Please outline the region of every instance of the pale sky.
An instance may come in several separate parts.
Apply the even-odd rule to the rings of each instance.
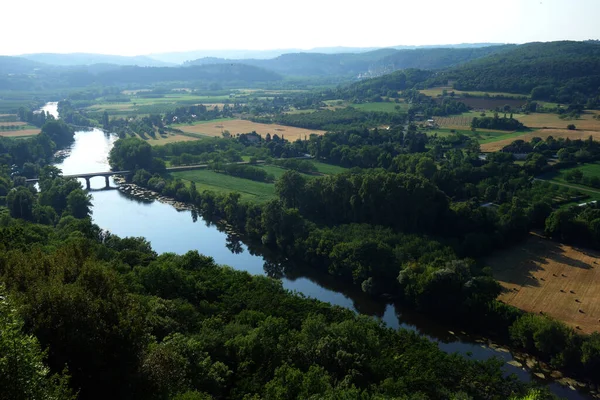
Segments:
[[[246,0],[100,0],[30,0],[26,2],[4,0],[1,8],[3,17],[0,26],[0,54],[11,55],[40,52],[81,52],[128,55],[207,49],[268,49],[329,47],[334,46],[363,47],[379,47],[403,45],[447,44],[483,42],[521,43],[538,41],[600,39],[600,0],[421,0],[304,0],[300,1]]]

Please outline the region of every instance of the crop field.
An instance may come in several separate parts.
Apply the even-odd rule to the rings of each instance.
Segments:
[[[573,131],[565,129],[540,129],[538,130],[524,133],[521,135],[505,139],[483,144],[481,146],[481,150],[484,152],[493,152],[501,150],[504,147],[510,144],[517,139],[528,141],[535,137],[539,137],[545,139],[550,136],[554,137],[555,139],[560,138],[569,138],[573,140],[578,139],[586,139],[591,136],[596,141],[600,140],[600,131],[589,131],[577,130]]]
[[[493,110],[498,107],[502,108],[507,105],[514,109],[518,109],[526,103],[527,99],[504,99],[484,98],[480,98],[471,97],[467,98],[461,98],[460,101],[470,107],[476,109]]]
[[[139,139],[145,140],[148,143],[153,146],[164,145],[169,143],[199,140],[201,138],[197,138],[190,135],[190,136],[172,133],[168,133],[167,135],[160,135],[157,133],[154,138],[147,135],[142,136],[136,135]]]
[[[34,129],[12,130],[0,130],[0,137],[11,137],[15,138],[18,137],[25,137],[38,135],[41,131],[39,128],[32,128]]]
[[[19,126],[28,125],[26,124],[28,123],[19,121],[15,122],[4,122],[0,121],[0,126]]]
[[[508,97],[523,97],[526,95],[520,94],[511,93],[503,92],[492,92],[470,91],[464,91],[456,90],[451,87],[446,86],[444,87],[437,87],[420,90],[420,92],[428,96],[433,97],[441,96],[445,90],[449,93],[453,91],[458,97],[463,98],[462,95],[467,93],[473,96],[478,97],[483,97],[487,94],[494,96],[498,95]]]
[[[600,120],[593,117],[600,115],[600,111],[588,111],[583,114],[577,119],[569,119],[561,120],[557,114],[545,113],[534,113],[527,115],[518,116],[518,120],[528,127],[538,128],[566,129],[568,124],[574,124],[578,130],[580,129],[584,131],[600,131]]]
[[[562,321],[584,333],[590,333],[600,330],[600,263],[600,253],[576,248],[551,241],[532,234],[525,243],[494,254],[486,263],[492,267],[495,277],[506,290],[500,296],[500,300],[506,303],[532,313],[543,313]]]
[[[459,116],[441,117],[433,117],[433,119],[440,127],[451,128],[455,127],[459,128],[464,127],[470,128],[474,115],[468,115],[464,114]]]
[[[215,137],[220,137],[225,130],[229,131],[233,135],[240,133],[249,133],[254,131],[264,137],[268,132],[272,135],[276,134],[290,141],[294,141],[297,139],[303,139],[311,134],[323,135],[325,131],[307,129],[274,124],[267,124],[257,123],[245,120],[235,119],[234,120],[220,121],[209,123],[178,126],[179,129],[185,132]]]

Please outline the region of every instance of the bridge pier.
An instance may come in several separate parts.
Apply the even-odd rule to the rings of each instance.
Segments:
[[[109,180],[109,176],[107,175],[104,176],[105,180],[105,188],[109,188],[110,187]]]
[[[90,178],[91,177],[86,177],[84,178],[86,181],[86,189],[89,190],[91,189]]]

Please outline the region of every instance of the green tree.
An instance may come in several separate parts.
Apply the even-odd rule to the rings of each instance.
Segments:
[[[82,189],[76,189],[69,193],[67,197],[67,212],[72,215],[76,218],[84,218],[90,216],[92,212],[91,208],[92,206],[92,197]]]
[[[120,139],[115,142],[114,146],[111,150],[109,156],[109,161],[110,165],[113,170],[136,170],[142,168],[148,170],[153,170],[153,157],[151,145],[141,139],[129,137],[130,138]]]
[[[298,208],[300,201],[306,182],[305,178],[296,171],[291,170],[286,172],[275,182],[275,190],[285,207],[292,208]]]
[[[6,197],[6,203],[12,217],[17,218],[22,218],[27,220],[31,220],[33,215],[32,212],[35,202],[35,198],[29,189],[21,186],[11,190]]]
[[[23,322],[17,313],[15,306],[6,295],[4,287],[0,285],[0,399],[21,400],[67,400],[75,398],[68,387],[68,377],[66,373],[51,376],[48,369],[44,364],[46,354],[41,350],[39,342],[34,336],[25,334],[23,330]]]

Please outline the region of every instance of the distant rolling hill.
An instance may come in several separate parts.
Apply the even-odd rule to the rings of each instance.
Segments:
[[[19,57],[5,56],[0,56],[0,74],[27,74],[35,72],[35,70],[46,66],[44,64],[27,59]]]
[[[408,50],[399,50],[391,48],[380,49],[358,53],[338,53],[334,54],[314,53],[296,53],[284,54],[271,59],[242,59],[230,60],[222,58],[208,57],[188,62],[184,65],[195,65],[222,64],[232,62],[252,65],[274,71],[288,76],[319,77],[366,77],[377,76],[400,69],[410,68],[429,69],[440,69],[455,65],[494,53],[510,46],[490,46],[477,48],[435,48]]]
[[[24,54],[19,57],[36,62],[59,66],[75,66],[99,64],[128,65],[134,65],[144,67],[155,67],[174,66],[175,64],[163,62],[146,56],[125,56],[83,53],[71,53],[67,54],[51,53],[38,53],[34,54]]]
[[[384,48],[401,49],[449,48],[472,48],[502,45],[497,43],[465,43],[461,44],[439,45],[427,45],[421,46],[401,45],[386,47],[346,47],[342,46],[326,47],[318,47],[307,50],[303,50],[296,48],[281,49],[261,50],[235,49],[207,50],[199,50],[176,52],[154,53],[146,55],[154,59],[170,63],[181,64],[185,62],[205,58],[213,58],[230,60],[265,59],[271,59],[285,54],[296,53],[319,53],[324,54],[357,53],[364,53]]]
[[[543,43],[529,43],[508,48],[449,69],[437,75],[429,84],[447,84],[448,81],[453,82],[454,88],[461,90],[494,91],[531,94],[534,99],[551,99],[562,103],[574,101],[584,102],[591,98],[600,99],[600,45],[594,42],[559,41]]]

